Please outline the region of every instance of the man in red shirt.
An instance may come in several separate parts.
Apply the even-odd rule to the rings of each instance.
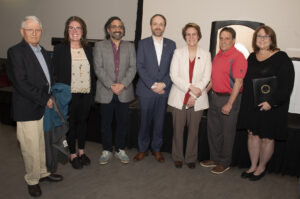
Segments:
[[[207,123],[209,147],[210,147],[210,160],[201,161],[200,165],[204,167],[213,167],[211,173],[220,174],[228,170],[231,162],[232,151],[236,130],[236,123],[240,105],[243,80],[247,70],[247,61],[241,52],[240,52],[234,47],[236,35],[235,30],[229,27],[225,27],[220,31],[219,38],[220,51],[218,53],[215,57],[212,64],[212,71],[211,82],[208,87],[208,91],[212,86],[212,90],[210,98],[210,107],[208,111],[208,119]]]

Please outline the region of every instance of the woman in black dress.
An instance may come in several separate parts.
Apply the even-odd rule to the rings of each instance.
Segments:
[[[277,48],[276,37],[275,33],[272,28],[265,26],[260,26],[254,33],[252,43],[253,51],[248,58],[248,70],[244,82],[244,88],[240,112],[241,126],[248,130],[248,147],[251,163],[251,167],[246,171],[241,174],[241,178],[249,178],[249,180],[255,181],[260,179],[266,174],[266,166],[274,151],[274,140],[282,140],[286,139],[287,122],[287,118],[290,96],[293,87],[294,77],[294,70],[292,62],[286,53]],[[273,76],[277,77],[277,88],[269,100],[261,102],[256,107],[254,104],[254,100],[253,79],[259,79]]]
[[[54,49],[53,61],[55,78],[56,82],[63,83],[71,86],[72,100],[69,106],[69,122],[70,128],[67,137],[70,153],[70,162],[73,168],[80,169],[85,165],[90,165],[90,160],[85,153],[84,149],[85,147],[85,140],[87,128],[87,121],[95,90],[95,78],[93,64],[93,59],[92,48],[88,46],[86,38],[87,32],[87,28],[85,22],[79,16],[72,16],[65,22],[64,39],[64,43],[56,45]],[[76,154],[76,138],[78,141],[78,151]]]

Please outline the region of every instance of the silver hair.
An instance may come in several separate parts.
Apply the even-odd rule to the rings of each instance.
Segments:
[[[40,26],[42,30],[42,24],[39,18],[35,16],[26,16],[23,20],[21,24],[21,28],[24,29],[26,24],[27,19],[28,20],[32,20],[36,22],[40,25]]]

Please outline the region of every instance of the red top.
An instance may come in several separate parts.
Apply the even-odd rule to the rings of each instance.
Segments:
[[[192,61],[189,59],[189,82],[192,83],[193,74],[195,61],[196,56]],[[185,95],[184,101],[184,105],[185,103],[186,105],[190,96],[189,91],[190,93],[190,88]]]
[[[229,50],[223,53],[221,50],[218,53],[214,58],[212,64],[212,73],[211,77],[212,83],[212,90],[218,93],[231,93],[236,78],[241,78],[243,79],[246,73],[247,69],[247,61],[242,53],[238,51],[233,45]],[[242,87],[240,91],[241,93],[242,91]]]

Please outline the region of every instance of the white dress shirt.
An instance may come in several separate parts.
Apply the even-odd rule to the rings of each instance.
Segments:
[[[163,44],[163,37],[162,39],[159,43],[155,38],[156,37],[153,37],[154,45],[156,53],[158,64],[158,66],[160,66],[161,56],[162,56]]]

